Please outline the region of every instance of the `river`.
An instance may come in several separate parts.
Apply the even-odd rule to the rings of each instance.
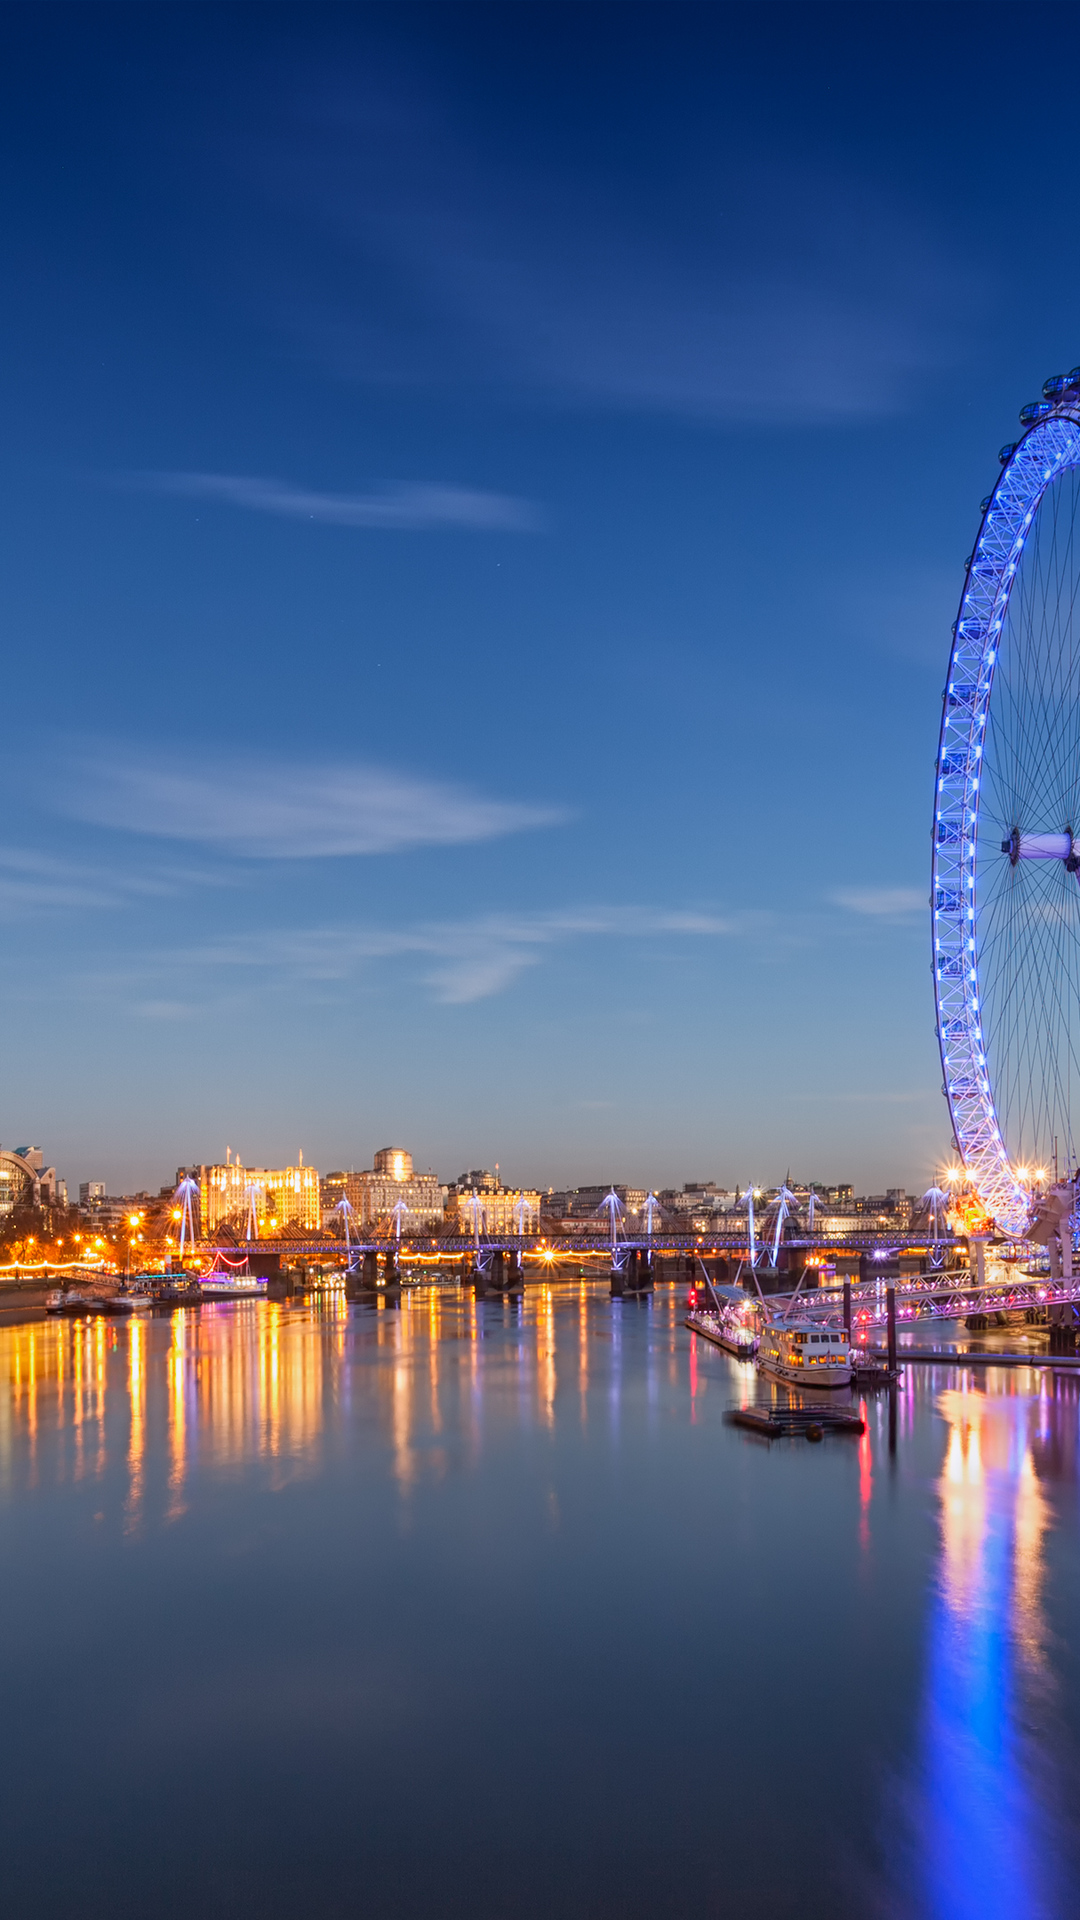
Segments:
[[[908,1365],[890,1424],[887,1396],[868,1397],[865,1435],[768,1442],[724,1424],[724,1409],[760,1392],[753,1370],[694,1340],[682,1324],[684,1289],[614,1304],[599,1285],[553,1284],[510,1304],[432,1288],[375,1309],[328,1291],[301,1304],[221,1303],[152,1320],[39,1323],[0,1330],[0,1498],[2,1551],[0,1897],[18,1920],[373,1916],[380,1920],[856,1919],[1035,1920],[1077,1912],[1080,1694],[1079,1379],[1044,1369]]]

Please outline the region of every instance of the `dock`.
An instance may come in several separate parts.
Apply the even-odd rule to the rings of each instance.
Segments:
[[[912,1363],[928,1363],[961,1366],[974,1365],[1041,1368],[1055,1371],[1080,1372],[1080,1355],[1056,1355],[1043,1351],[1028,1353],[986,1350],[942,1350],[907,1347],[899,1347],[897,1356],[905,1365]],[[854,1352],[865,1351],[880,1359],[886,1357],[883,1349],[859,1349]]]
[[[741,1351],[733,1339],[728,1335],[702,1321],[697,1315],[691,1314],[684,1318],[683,1324],[690,1330],[719,1348],[730,1357],[742,1360],[752,1360],[754,1356],[753,1347],[748,1343],[746,1349]]]
[[[858,1412],[838,1407],[790,1404],[785,1406],[733,1408],[724,1413],[725,1423],[742,1427],[770,1438],[799,1436],[821,1439],[826,1431],[840,1431],[861,1434],[866,1431],[866,1422]]]

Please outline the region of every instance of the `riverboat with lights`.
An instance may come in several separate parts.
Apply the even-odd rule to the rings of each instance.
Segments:
[[[232,1299],[265,1298],[267,1293],[267,1280],[241,1271],[231,1271],[227,1269],[214,1269],[199,1280],[199,1289],[202,1299]]]
[[[846,1333],[806,1318],[768,1320],[761,1331],[756,1357],[759,1370],[788,1384],[806,1388],[842,1388],[851,1384],[853,1375],[852,1358]]]

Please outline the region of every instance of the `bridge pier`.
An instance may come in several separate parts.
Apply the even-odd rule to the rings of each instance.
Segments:
[[[345,1283],[347,1299],[354,1299],[376,1292],[378,1281],[378,1256],[376,1252],[368,1250],[361,1254],[358,1267],[346,1271]]]
[[[1066,1305],[1051,1310],[1049,1329],[1049,1353],[1059,1355],[1074,1355],[1077,1350],[1077,1328],[1074,1310]]]

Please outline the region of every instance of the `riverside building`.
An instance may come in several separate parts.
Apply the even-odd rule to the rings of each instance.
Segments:
[[[541,1195],[538,1190],[516,1189],[505,1186],[497,1174],[485,1169],[474,1169],[458,1178],[448,1190],[446,1205],[446,1223],[452,1233],[464,1235],[509,1236],[536,1232],[540,1226]]]
[[[327,1174],[320,1183],[320,1207],[323,1226],[331,1227],[341,1219],[335,1211],[344,1197],[353,1209],[353,1225],[362,1229],[384,1226],[393,1218],[395,1208],[403,1202],[408,1211],[403,1222],[403,1231],[435,1231],[442,1224],[447,1190],[430,1171],[425,1174],[416,1173],[411,1153],[401,1147],[385,1147],[374,1154],[372,1168],[364,1171],[337,1171]]]
[[[24,1146],[14,1149],[0,1149],[0,1217],[21,1206],[67,1205],[66,1187],[58,1179],[55,1167],[45,1166],[42,1148],[35,1146]]]
[[[304,1165],[301,1155],[296,1166],[278,1169],[245,1166],[240,1160],[229,1157],[224,1165],[200,1165],[198,1171],[202,1238],[208,1238],[222,1225],[246,1235],[253,1218],[258,1236],[291,1227],[314,1233],[320,1227],[320,1184],[317,1169]]]
[[[551,1189],[541,1196],[542,1225],[551,1230],[558,1230],[561,1224],[564,1230],[604,1233],[610,1233],[610,1216],[602,1205],[608,1194],[614,1192],[624,1210],[622,1217],[625,1224],[636,1227],[647,1197],[646,1190],[617,1183],[564,1190]]]

